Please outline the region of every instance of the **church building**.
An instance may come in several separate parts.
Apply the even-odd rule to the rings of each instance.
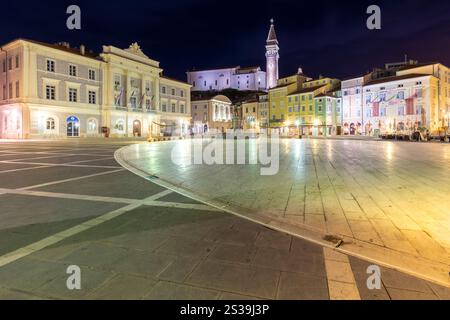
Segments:
[[[194,70],[187,72],[187,81],[192,87],[192,91],[221,91],[227,89],[235,89],[241,91],[266,91],[276,86],[279,76],[279,69],[278,65],[279,59],[279,45],[275,31],[274,20],[271,19],[270,29],[266,43],[266,71],[263,71],[260,66],[252,67],[245,67],[237,66],[226,68],[222,68],[203,70]]]

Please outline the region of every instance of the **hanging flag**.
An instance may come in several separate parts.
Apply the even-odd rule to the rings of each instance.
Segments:
[[[379,102],[374,102],[372,108],[372,116],[375,117],[379,117]]]
[[[145,95],[145,92],[141,97],[140,102],[140,106],[143,107],[143,103]]]
[[[414,98],[409,98],[407,99],[406,100],[406,115],[413,115],[415,114],[414,109]]]
[[[120,105],[121,104],[122,96],[123,98],[124,89],[122,88],[120,93],[116,97],[115,103],[116,105]]]

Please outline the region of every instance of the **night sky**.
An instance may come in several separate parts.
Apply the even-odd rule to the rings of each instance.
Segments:
[[[0,43],[5,43],[16,38],[24,38],[53,43],[67,40],[73,47],[83,43],[90,49],[100,53],[103,44],[126,48],[133,42],[137,41],[148,56],[161,62],[165,75],[186,81],[185,71],[194,67],[198,69],[234,66],[261,66],[265,71],[265,42],[268,32],[270,18],[274,18],[281,50],[280,69],[281,76],[293,74],[300,65],[306,74],[313,77],[324,75],[343,79],[362,74],[376,66],[381,66],[386,62],[396,62],[404,60],[404,55],[408,54],[409,58],[425,62],[438,61],[450,66],[450,1],[446,0],[333,1],[269,0],[230,0],[226,1],[182,0],[145,1],[141,0],[77,1],[8,1],[2,4],[0,23]],[[66,7],[71,4],[80,5],[82,12],[82,31],[73,31],[66,29]],[[371,31],[366,28],[366,8],[373,3],[382,8],[382,31]]]

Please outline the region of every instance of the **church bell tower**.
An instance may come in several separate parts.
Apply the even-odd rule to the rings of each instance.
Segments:
[[[268,90],[277,86],[277,82],[279,78],[279,47],[274,25],[274,20],[272,19],[270,20],[271,24],[269,34],[266,43],[266,59],[267,63],[266,70],[266,84]]]

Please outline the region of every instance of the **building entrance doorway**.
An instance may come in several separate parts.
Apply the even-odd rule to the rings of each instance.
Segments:
[[[136,137],[141,137],[141,122],[139,120],[135,120],[133,123],[133,135],[134,137],[138,136]]]
[[[74,116],[70,116],[72,117],[67,118],[67,137],[79,137],[79,135],[80,123],[78,118]]]

